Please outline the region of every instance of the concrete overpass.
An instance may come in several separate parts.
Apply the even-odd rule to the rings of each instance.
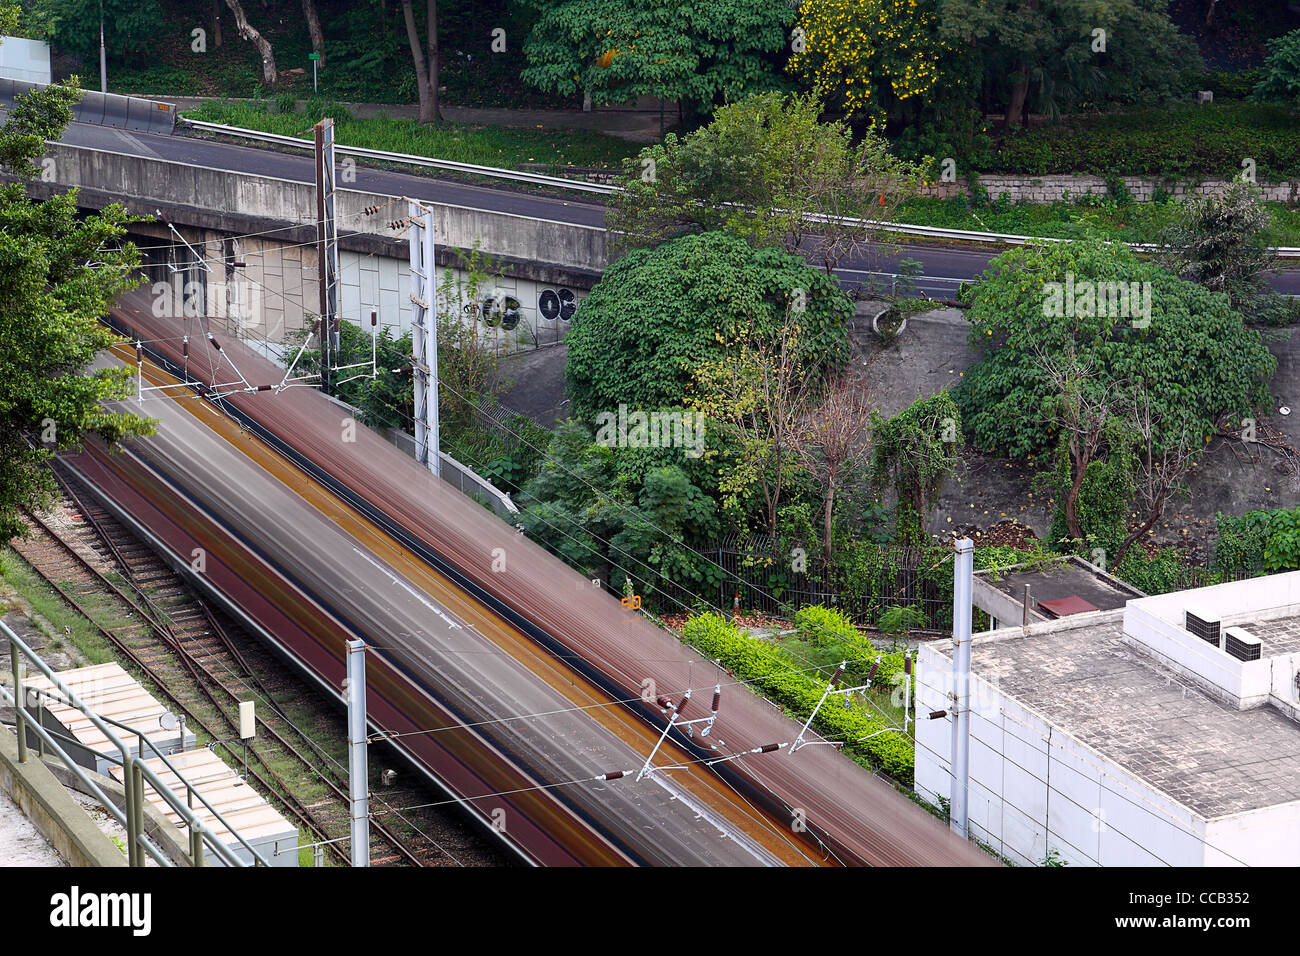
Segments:
[[[69,124],[61,143],[52,144],[44,179],[31,187],[38,196],[77,186],[82,207],[95,209],[115,200],[141,216],[161,211],[208,262],[225,267],[210,272],[189,260],[194,256],[158,224],[139,224],[133,228],[158,280],[170,274],[163,263],[186,269],[185,278],[202,286],[210,314],[223,314],[224,303],[239,303],[238,330],[278,341],[285,331],[300,327],[316,300],[314,164],[312,157],[192,137],[130,123],[128,107],[119,125],[107,125],[109,118]],[[452,269],[464,264],[461,251],[477,247],[500,262],[500,291],[518,301],[519,327],[511,332],[488,330],[507,349],[559,341],[575,303],[595,283],[607,263],[603,205],[597,198],[565,198],[501,186],[480,186],[347,163],[340,165],[339,218],[342,315],[361,322],[375,309],[384,324],[399,330],[409,325],[405,240],[387,225],[406,211],[393,197],[408,196],[435,205],[439,265]],[[876,250],[838,270],[842,281],[854,286],[874,272],[896,272],[898,259],[908,257],[923,263],[916,287],[930,296],[951,297],[959,282],[978,276],[1000,249],[989,247],[946,248],[935,244],[911,244],[890,255]],[[1272,278],[1275,288],[1300,295],[1300,271],[1287,271]],[[366,207],[380,207],[379,214],[365,215]]]

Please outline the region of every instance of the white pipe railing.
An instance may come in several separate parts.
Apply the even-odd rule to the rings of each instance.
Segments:
[[[20,762],[27,760],[25,733],[30,731],[52,750],[71,771],[99,797],[105,810],[128,831],[128,858],[132,866],[141,866],[145,862],[138,854],[142,848],[162,866],[172,865],[143,831],[143,785],[146,781],[183,821],[191,836],[192,863],[201,864],[201,845],[206,845],[231,867],[247,866],[165,783],[156,772],[146,765],[143,749],[136,757],[99,714],[87,707],[35,651],[1,620],[0,636],[9,642],[14,680],[14,692],[0,684],[0,698],[15,706]],[[32,724],[26,716],[27,695],[23,679],[23,661],[29,661],[57,688],[66,704],[84,714],[119,752],[120,759],[108,758],[122,766],[126,806],[120,812],[96,784],[83,773],[74,760],[40,723]],[[265,858],[240,835],[179,772],[155,746],[154,751],[168,767],[251,855],[255,865],[269,865]]]
[[[336,144],[336,152],[383,161],[408,164],[578,191],[607,195],[621,192],[621,187],[494,167],[433,158],[417,155],[347,146]],[[867,227],[906,236],[1016,245],[1045,241],[1054,242],[1071,241],[1065,238],[1029,236],[859,219],[848,217],[830,217],[820,214],[809,214],[805,217],[811,222],[830,222]],[[284,135],[190,119],[182,117],[181,122],[195,129],[237,137],[258,140],[305,149],[314,149],[312,141]],[[1300,247],[1274,247],[1270,250],[1280,258],[1300,258]],[[1136,251],[1149,252],[1160,250],[1160,245],[1147,243],[1125,243]]]

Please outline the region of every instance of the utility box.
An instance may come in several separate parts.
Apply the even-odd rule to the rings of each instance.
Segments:
[[[52,82],[50,47],[44,42],[15,37],[0,37],[0,78],[14,79],[47,85]]]

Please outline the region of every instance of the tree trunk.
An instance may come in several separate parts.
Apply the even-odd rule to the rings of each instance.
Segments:
[[[306,18],[312,45],[313,51],[320,56],[317,67],[324,68],[325,62],[323,34],[319,17],[316,7],[315,0],[302,0],[303,11]]]
[[[261,55],[264,82],[269,86],[275,86],[278,80],[278,73],[271,44],[250,24],[239,0],[226,0],[227,5],[234,15],[239,35],[253,44]]]
[[[223,43],[223,38],[221,22],[221,0],[212,0],[213,12],[213,27],[214,43],[215,47],[220,48]]]
[[[1130,548],[1136,541],[1150,530],[1163,514],[1164,504],[1164,495],[1162,494],[1157,500],[1146,522],[1136,530],[1130,533],[1124,540],[1111,564],[1111,568],[1118,567]]]
[[[419,123],[428,123],[442,120],[439,105],[439,57],[437,39],[437,9],[436,0],[427,0],[428,22],[427,56],[422,52],[419,35],[415,22],[411,0],[402,0],[403,11],[408,40],[415,66],[419,96]]]
[[[1007,107],[1003,127],[1008,130],[1013,124],[1020,125],[1021,115],[1025,108],[1030,80],[1027,67],[1022,64],[1018,70],[1018,78],[1012,88],[1010,100]]]
[[[831,567],[833,559],[832,522],[835,493],[835,486],[833,480],[828,482],[828,486],[823,518],[824,552],[827,568]]]
[[[1077,503],[1080,490],[1087,468],[1087,462],[1081,464],[1076,462],[1074,466],[1074,476],[1071,488],[1067,494],[1065,505],[1065,513],[1068,531],[1072,538],[1082,540],[1084,537],[1079,524],[1077,512]]]
[[[1012,88],[1010,101],[1008,105],[1004,119],[1004,130],[1009,129],[1014,123],[1019,124],[1026,104],[1030,80],[1030,65],[1022,60],[1016,65],[1017,79]],[[1029,18],[1037,12],[1038,0],[1026,0],[1024,12]]]

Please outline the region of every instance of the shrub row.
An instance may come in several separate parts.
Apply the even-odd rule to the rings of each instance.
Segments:
[[[719,661],[741,679],[748,681],[770,698],[805,718],[816,706],[824,690],[824,683],[808,673],[799,672],[795,664],[782,658],[770,644],[745,634],[723,616],[710,613],[692,617],[682,629],[682,638],[708,657]],[[898,733],[887,733],[864,740],[859,739],[884,729],[884,725],[855,702],[846,708],[839,700],[830,699],[818,713],[815,725],[829,737],[848,740],[847,749],[904,784],[911,785],[914,777],[914,755],[910,740]]]
[[[854,670],[865,672],[876,657],[880,656],[880,666],[872,686],[879,687],[892,687],[903,678],[904,652],[881,653],[865,635],[840,611],[818,605],[804,607],[795,613],[795,624],[801,638],[816,646],[841,645]]]

